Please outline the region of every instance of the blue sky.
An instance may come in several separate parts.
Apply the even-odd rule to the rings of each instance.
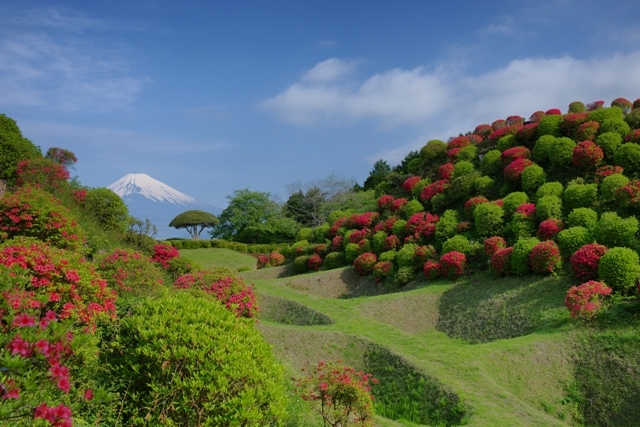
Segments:
[[[0,1],[0,112],[16,119],[25,136],[45,150],[54,145],[72,150],[79,159],[75,172],[83,184],[96,187],[109,185],[127,173],[145,173],[200,200],[224,208],[233,190],[246,188],[274,193],[286,200],[286,183],[320,179],[334,173],[363,182],[376,159],[385,158],[392,166],[430,139],[444,139],[472,129],[477,125],[516,114],[526,117],[538,109],[567,108],[569,102],[640,98],[640,1],[604,2],[600,0],[520,1],[335,1],[313,2],[287,1],[108,1]]]

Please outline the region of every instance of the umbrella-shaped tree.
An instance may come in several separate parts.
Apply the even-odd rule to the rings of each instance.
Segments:
[[[176,216],[168,225],[177,229],[185,228],[190,234],[192,240],[198,240],[200,234],[204,228],[213,227],[217,225],[219,221],[215,215],[201,210],[188,210]]]

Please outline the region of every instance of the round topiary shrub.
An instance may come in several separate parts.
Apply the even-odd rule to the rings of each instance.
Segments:
[[[179,253],[177,249],[167,242],[162,242],[164,243],[157,244],[153,246],[154,252],[152,256],[152,261],[161,265],[164,269],[168,269],[168,264],[170,260],[179,257]]]
[[[318,254],[316,253],[312,255],[311,255],[308,260],[308,268],[309,270],[318,271],[322,265],[323,263],[322,257]]]
[[[598,188],[596,184],[574,184],[569,186],[565,189],[564,196],[564,201],[568,210],[571,210],[582,207],[589,207],[594,206],[597,201],[597,192]]]
[[[133,313],[121,322],[118,341],[121,345],[108,356],[113,375],[117,380],[113,384],[124,384],[120,392],[128,397],[123,402],[121,416],[125,424],[168,425],[275,425],[285,418],[287,404],[283,368],[276,361],[271,350],[257,329],[238,319],[209,297],[184,292],[168,293],[159,299],[145,300],[135,307]]]
[[[617,213],[613,212],[604,212],[601,216],[596,226],[594,234],[597,242],[608,247],[624,246],[629,247],[633,247],[636,242],[635,234],[638,232],[638,220],[633,216],[623,219],[619,217]]]
[[[628,100],[624,98],[615,98],[611,103],[611,107],[617,107],[621,109],[625,115],[629,113],[631,111],[632,107],[633,104]]]
[[[460,252],[466,255],[471,255],[471,245],[469,241],[465,236],[461,235],[457,235],[452,237],[443,243],[442,248],[442,253],[453,252]]]
[[[467,146],[461,149],[460,150],[457,156],[457,160],[460,161],[469,161],[474,163],[477,162],[478,147],[471,145],[471,146]]]
[[[388,236],[386,232],[382,231],[379,231],[373,235],[372,240],[372,244],[373,252],[377,253],[378,254],[382,252],[384,250],[388,250],[391,248],[387,248],[385,244],[386,240]]]
[[[301,255],[303,256],[296,257],[293,262],[293,268],[295,273],[298,274],[306,273],[309,269],[308,264],[310,257],[309,255]],[[348,244],[351,245],[355,245],[357,248],[357,244]]]
[[[576,143],[571,139],[566,137],[562,137],[557,139],[548,149],[548,154],[552,165],[556,167],[560,167],[567,166],[571,165],[573,157],[573,153]]]
[[[125,249],[117,249],[112,252],[101,259],[98,264],[98,270],[111,288],[117,290],[119,294],[148,295],[158,291],[163,284],[162,273],[152,260],[139,252]]]
[[[549,161],[549,153],[550,147],[556,142],[556,137],[551,135],[544,135],[539,138],[535,143],[532,154],[533,158],[536,162],[545,163]]]
[[[515,182],[519,182],[523,173],[526,168],[530,167],[534,163],[530,160],[525,158],[520,158],[510,163],[504,170],[504,178],[511,181]]]
[[[429,259],[437,259],[437,254],[435,248],[431,245],[416,246],[414,253],[414,261],[417,266],[421,265]]]
[[[303,241],[301,240],[309,241],[313,240],[313,231],[311,228],[307,227],[302,227],[298,232],[296,236],[296,241]]]
[[[523,192],[512,192],[503,198],[503,207],[506,218],[512,217],[518,207],[523,204],[529,201],[527,194]]]
[[[404,181],[402,185],[404,190],[408,193],[411,193],[412,190],[415,185],[421,180],[421,176],[411,176]],[[389,196],[382,196],[385,197],[391,197]],[[453,165],[451,165],[451,168],[453,168]]]
[[[453,176],[455,166],[454,164],[449,162],[444,164],[438,168],[438,179],[443,180],[445,179],[450,180]]]
[[[624,137],[624,141],[627,142],[633,143],[640,144],[640,129],[636,129],[632,131],[631,131]]]
[[[586,227],[575,226],[561,231],[557,236],[558,243],[563,257],[568,258],[576,252],[580,248],[585,245],[593,242],[593,238],[591,233]]]
[[[597,167],[602,161],[604,157],[604,153],[602,149],[592,141],[588,140],[582,142],[574,147],[572,161],[574,166],[582,168],[582,169],[591,170]]]
[[[613,160],[615,155],[616,150],[622,145],[623,138],[617,133],[613,132],[601,133],[603,134],[598,135],[595,141],[596,143],[602,150],[605,158],[609,160]]]
[[[562,202],[559,196],[552,195],[548,195],[539,198],[536,207],[536,214],[537,218],[541,221],[551,218],[562,218]]]
[[[538,122],[538,126],[537,130],[538,136],[551,135],[555,137],[559,137],[561,135],[560,126],[564,118],[560,115],[547,115]]]
[[[491,150],[484,155],[480,164],[480,169],[484,175],[497,176],[502,171],[501,156],[501,152],[497,150]]]
[[[285,256],[276,251],[274,251],[269,254],[269,264],[274,267],[283,265],[285,260]]]
[[[563,116],[563,120],[560,125],[561,134],[568,137],[573,137],[575,133],[581,124],[587,121],[589,115],[585,112],[583,113],[570,113]]]
[[[564,229],[564,225],[561,219],[555,218],[551,218],[541,222],[538,229],[537,237],[542,241],[547,240],[554,240],[558,234]]]
[[[515,135],[517,145],[529,146],[533,146],[537,138],[537,131],[538,123],[529,123],[518,129]]]
[[[612,289],[608,287],[604,283],[596,281],[590,281],[578,286],[573,286],[568,292],[564,302],[572,317],[581,317],[585,319],[590,319],[597,315],[602,307],[604,297],[611,294]]]
[[[478,178],[474,182],[474,187],[476,194],[486,196],[490,193],[494,186],[494,180],[487,176],[483,176]]]
[[[366,275],[372,272],[375,265],[378,261],[376,255],[373,253],[367,252],[358,256],[354,261],[354,266],[357,272],[361,275]]]
[[[598,270],[599,279],[607,284],[617,292],[624,293],[630,293],[634,291],[637,285],[637,281],[640,274],[639,258],[637,253],[631,249],[624,247],[614,247],[604,253],[600,259]]]
[[[628,143],[624,143],[615,151],[614,160],[615,164],[624,168],[625,172],[631,176],[637,177],[640,173],[640,144]]]
[[[606,120],[614,119],[622,120],[624,119],[624,115],[621,109],[614,107],[608,107],[600,108],[590,112],[589,115],[589,120],[598,122],[602,125]]]
[[[600,129],[600,133],[614,132],[618,134],[624,138],[631,130],[630,126],[622,119],[607,119],[601,124]]]
[[[597,121],[587,121],[580,125],[580,127],[575,131],[574,138],[578,141],[594,140],[599,133],[600,125]]]
[[[344,252],[332,252],[327,254],[324,261],[324,265],[326,269],[333,269],[341,267],[347,265],[348,263]]]
[[[601,197],[604,202],[610,202],[614,200],[616,193],[618,189],[623,187],[630,181],[627,177],[621,174],[616,173],[611,175],[606,176],[602,181],[600,189],[601,191]]]
[[[384,281],[393,276],[395,272],[393,263],[389,261],[380,261],[375,264],[372,271],[376,282]]]
[[[586,112],[586,107],[584,103],[580,101],[574,101],[569,104],[568,112],[571,113],[582,113]]]
[[[402,208],[402,214],[404,218],[408,218],[412,217],[416,213],[424,211],[424,207],[423,206],[418,200],[414,199],[410,201]]]
[[[497,147],[496,147],[498,151],[503,152],[516,146],[517,142],[515,136],[515,134],[509,134],[511,135],[507,135],[500,138],[497,143]]]
[[[409,267],[414,268],[421,264],[416,264],[415,259],[415,253],[417,246],[416,244],[405,244],[398,252],[396,256],[395,260],[399,267]]]
[[[556,196],[561,198],[564,192],[564,188],[562,184],[558,182],[549,182],[542,185],[536,192],[536,199],[539,200],[545,196]]]
[[[88,190],[86,195],[84,205],[84,210],[90,213],[103,227],[114,230],[125,231],[128,224],[129,216],[129,212],[127,206],[124,202],[116,193],[109,189],[105,188],[96,188]]]
[[[569,227],[573,227],[578,226],[584,227],[591,231],[595,229],[597,222],[598,218],[598,214],[592,209],[588,208],[576,208],[571,211],[567,218],[567,223]]]
[[[391,250],[389,251],[383,252],[379,257],[379,261],[389,261],[394,262],[397,255],[397,251],[395,250]]]
[[[640,206],[640,180],[631,180],[624,186],[617,189],[615,193],[615,201],[617,205],[623,208],[636,209]]]
[[[490,258],[499,250],[508,247],[504,238],[500,236],[494,236],[485,240],[483,246],[485,254]]]
[[[453,210],[447,210],[439,219],[436,224],[435,233],[436,238],[440,241],[444,241],[449,238],[456,234],[456,229],[457,225],[460,221],[457,211]]]
[[[474,172],[475,168],[473,164],[469,161],[462,160],[457,163],[456,164],[453,173],[452,177],[457,178]]]
[[[465,215],[466,213],[467,218],[472,219],[473,219],[473,213],[478,205],[482,203],[486,203],[490,201],[485,197],[481,196],[477,196],[477,197],[470,198],[464,205]]]
[[[421,148],[420,153],[420,158],[427,164],[431,164],[436,163],[441,160],[445,157],[448,150],[447,145],[443,141],[437,140],[429,140],[426,145]]]
[[[440,263],[436,261],[432,260],[427,260],[424,265],[423,270],[426,278],[431,280],[436,278],[440,276],[441,273],[440,268]]]
[[[573,275],[577,278],[583,281],[590,280],[598,279],[598,271],[600,259],[608,250],[606,246],[596,243],[592,243],[583,246],[580,248],[571,256],[569,261]]]
[[[493,272],[498,276],[503,276],[507,275],[511,273],[510,265],[510,261],[514,248],[512,247],[508,247],[506,248],[500,249],[494,253],[491,257],[490,265]]]
[[[562,258],[557,244],[551,240],[546,240],[534,246],[529,255],[529,263],[532,269],[535,273],[544,274],[552,273],[560,268],[562,264]]]
[[[399,286],[404,286],[410,282],[416,277],[415,268],[406,266],[404,267],[399,267],[394,277]]]
[[[448,189],[449,185],[449,181],[445,180],[440,180],[425,186],[420,195],[420,201],[427,202],[437,195],[442,193]]]
[[[523,189],[526,193],[531,194],[535,193],[546,181],[546,174],[543,168],[536,164],[532,164],[524,170],[521,176],[521,184]]]
[[[441,274],[450,279],[455,279],[459,277],[463,274],[466,263],[466,257],[464,253],[454,251],[452,252],[444,253],[440,258],[440,270]]]
[[[536,237],[532,237],[527,239],[522,239],[516,242],[513,247],[513,251],[510,258],[510,268],[512,273],[518,276],[523,276],[530,272],[529,256],[533,248],[541,242]]]
[[[640,128],[640,108],[635,108],[625,117],[625,121],[632,129],[636,129]]]
[[[474,211],[474,218],[476,233],[480,236],[489,236],[501,234],[503,228],[504,216],[504,211],[502,207],[492,203],[484,203],[479,205],[478,205]]]
[[[404,238],[406,234],[405,230],[407,223],[407,221],[402,219],[395,222],[394,223],[392,227],[392,233],[398,237],[400,239]]]

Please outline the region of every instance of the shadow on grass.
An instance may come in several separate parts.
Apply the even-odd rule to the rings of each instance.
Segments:
[[[259,318],[277,323],[300,326],[321,325],[327,325],[333,323],[332,319],[328,316],[317,311],[303,304],[283,298],[264,294],[266,295],[258,295],[260,310]]]
[[[462,338],[471,343],[479,343],[511,338],[525,335],[541,329],[555,329],[564,325],[568,319],[564,301],[568,289],[574,284],[570,277],[559,278],[534,276],[522,277],[498,278],[486,273],[476,275],[457,285],[442,295],[439,305],[439,320],[436,328],[451,337]]]

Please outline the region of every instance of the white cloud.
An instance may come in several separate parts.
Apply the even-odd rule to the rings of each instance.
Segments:
[[[357,67],[357,61],[345,61],[335,58],[331,58],[319,63],[310,70],[306,72],[302,78],[302,81],[309,83],[332,82],[337,81],[354,72]]]

